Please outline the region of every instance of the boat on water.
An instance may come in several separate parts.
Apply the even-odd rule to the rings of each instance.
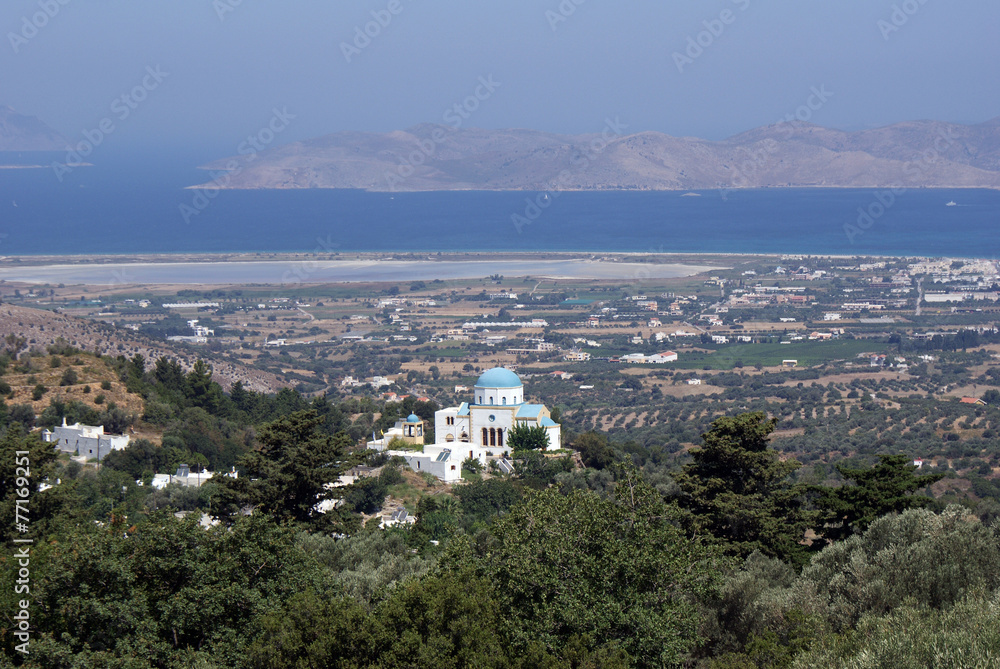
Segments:
[[[700,193],[692,192],[687,192],[682,195],[682,197],[700,197],[701,195]]]
[[[946,203],[946,206],[953,207],[953,206],[957,206],[957,203],[954,201],[950,201]]]

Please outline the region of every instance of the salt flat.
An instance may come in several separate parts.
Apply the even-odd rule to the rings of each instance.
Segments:
[[[321,260],[299,259],[282,261],[129,262],[98,264],[54,264],[0,267],[0,280],[34,284],[109,285],[158,284],[284,284],[397,281],[471,278],[493,275],[570,279],[640,280],[689,276],[722,268],[718,266],[674,263],[664,264],[598,261],[583,259],[440,261],[364,260]]]

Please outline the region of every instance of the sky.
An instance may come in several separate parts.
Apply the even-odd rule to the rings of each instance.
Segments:
[[[460,122],[464,127],[525,128],[564,133],[600,132],[614,118],[631,132],[654,130],[674,135],[719,139],[793,115],[825,126],[853,130],[920,118],[977,124],[1000,115],[1000,3],[995,0],[658,0],[26,0],[4,0],[0,8],[0,103],[41,119],[73,141],[98,134],[116,149],[188,147],[212,157],[233,154],[245,138],[271,126],[275,145],[341,131],[392,131],[425,122]]]

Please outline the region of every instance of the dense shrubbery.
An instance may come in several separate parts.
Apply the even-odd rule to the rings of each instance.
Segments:
[[[974,606],[982,615],[997,617],[996,601],[989,605],[982,595],[962,604],[963,598],[976,593],[991,593],[1000,588],[1000,534],[955,505],[938,514],[927,510],[912,510],[879,519],[864,533],[823,549],[798,576],[784,563],[755,553],[727,581],[712,607],[707,629],[711,642],[707,649],[718,657],[728,655],[750,660],[766,646],[780,646],[779,639],[802,650],[814,643],[829,650],[811,654],[815,657],[798,666],[814,666],[815,658],[858,653],[862,648],[876,648],[865,641],[858,643],[856,628],[888,630],[887,623],[898,618],[924,618],[923,628],[950,616],[941,614],[956,606]]]

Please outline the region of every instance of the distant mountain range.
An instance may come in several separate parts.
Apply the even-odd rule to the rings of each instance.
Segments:
[[[522,129],[488,130],[425,124],[389,133],[342,132],[255,152],[249,145],[237,156],[206,165],[216,180],[204,186],[243,189],[337,188],[376,191],[496,190],[682,190],[738,188],[831,187],[872,188],[896,185],[905,187],[1000,188],[1000,117],[982,124],[964,125],[933,121],[905,122],[870,130],[846,132],[797,121],[757,128],[721,141],[675,137],[652,131],[624,134],[610,120],[603,133],[588,135],[561,135]]]
[[[0,151],[62,151],[68,148],[69,141],[36,117],[20,114],[8,106],[0,106]]]

